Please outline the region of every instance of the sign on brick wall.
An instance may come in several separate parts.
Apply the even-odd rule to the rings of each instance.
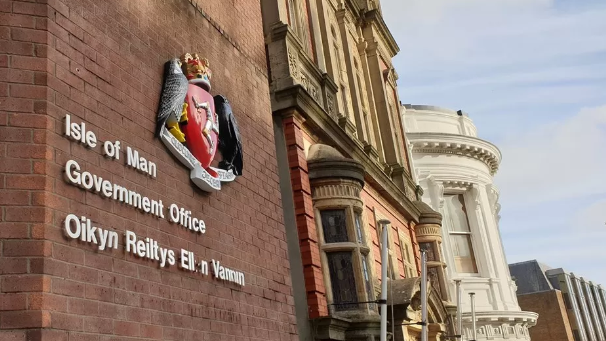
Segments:
[[[198,55],[186,53],[179,59],[171,59],[165,65],[163,86],[157,118],[156,135],[173,155],[191,171],[190,177],[193,183],[203,190],[208,191],[220,190],[222,182],[230,182],[243,173],[242,148],[238,126],[227,98],[219,95],[213,98],[210,94],[212,74],[208,60],[200,59]],[[202,218],[194,216],[192,212],[174,203],[165,206],[161,199],[148,197],[128,187],[115,183],[81,167],[77,161],[71,159],[66,162],[65,173],[68,183],[109,199],[115,200],[140,212],[164,219],[196,234],[206,234],[206,224]],[[245,285],[245,277],[242,272],[225,267],[217,260],[199,260],[192,251],[184,249],[174,250],[160,246],[158,242],[151,238],[138,236],[132,231],[126,230],[124,236],[125,251],[135,256],[158,262],[161,268],[175,265],[184,270],[212,276],[218,279]],[[75,122],[69,114],[65,116],[65,137],[90,149],[101,148],[102,155],[119,162],[124,148],[126,156],[122,158],[126,166],[155,179],[158,171],[156,163],[150,160],[137,150],[118,141],[98,141],[95,133],[87,127],[86,122]],[[96,245],[99,251],[117,249],[119,236],[117,232],[94,224],[89,218],[69,213],[64,220],[65,233],[69,238]],[[217,167],[210,166],[218,150],[223,158]]]
[[[191,211],[172,203],[167,205],[159,198],[148,197],[126,186],[113,182],[98,175],[92,170],[84,169],[76,160],[70,159],[65,163],[65,175],[68,183],[109,199],[117,201],[136,210],[168,221],[195,234],[205,234],[207,228],[203,218],[194,216]],[[185,249],[174,250],[160,246],[158,242],[150,238],[138,236],[132,231],[126,230],[123,237],[125,251],[135,256],[158,262],[161,268],[172,266],[204,275],[212,274],[214,278],[245,286],[245,276],[242,272],[223,266],[218,260],[199,260],[193,252]],[[65,116],[65,137],[77,143],[81,143],[91,150],[100,148],[103,155],[115,161],[124,162],[125,166],[155,179],[158,171],[157,164],[147,158],[136,149],[124,145],[119,141],[98,141],[96,134],[83,122],[75,122],[69,114]],[[65,233],[69,238],[96,245],[99,251],[106,251],[119,248],[119,236],[117,232],[102,226],[98,226],[85,216],[79,216],[71,213],[66,216],[64,223]],[[121,156],[124,148],[126,157]]]

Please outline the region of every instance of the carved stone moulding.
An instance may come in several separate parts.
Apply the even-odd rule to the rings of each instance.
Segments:
[[[346,187],[359,187],[358,194],[359,198],[359,192],[364,184],[364,180],[365,170],[361,163],[355,160],[345,157],[334,148],[323,144],[314,144],[309,148],[308,164],[309,178],[311,182],[314,182],[339,179],[346,180],[351,180],[351,184]]]
[[[444,188],[451,189],[455,189],[466,190],[471,188],[474,184],[473,182],[469,181],[468,181],[447,180],[442,182],[444,186]]]
[[[501,159],[501,154],[497,147],[490,143],[480,139],[472,137],[440,133],[408,133],[407,135],[413,145],[413,153],[418,154],[445,154],[458,155],[476,159],[486,164],[490,171],[491,175],[494,175],[498,169]]]

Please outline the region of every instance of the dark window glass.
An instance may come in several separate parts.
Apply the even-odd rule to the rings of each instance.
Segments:
[[[355,219],[355,224],[357,239],[359,243],[363,243],[364,237],[363,239],[362,223],[362,219],[360,214],[356,212],[354,215]]]
[[[355,279],[352,262],[352,252],[332,252],[327,254],[332,289],[334,306],[336,310],[346,310],[358,308],[357,302],[358,302]]]
[[[375,300],[375,298],[373,294],[372,286],[370,278],[370,271],[369,269],[367,256],[363,254],[362,257],[362,261],[363,273],[366,289],[366,290],[368,297],[367,301],[371,301]],[[371,305],[372,308],[375,305]]]
[[[321,217],[324,236],[325,243],[347,242],[348,240],[346,224],[346,217],[345,210],[327,210],[321,211]]]

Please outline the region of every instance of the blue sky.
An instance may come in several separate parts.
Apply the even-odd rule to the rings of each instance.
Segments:
[[[381,0],[385,20],[402,50],[394,60],[399,77],[399,92],[402,103],[429,104],[466,111],[477,125],[480,137],[497,144],[503,154],[503,160],[495,181],[501,192],[501,232],[509,263],[535,259],[555,268],[559,267],[606,286],[606,2],[593,0]]]

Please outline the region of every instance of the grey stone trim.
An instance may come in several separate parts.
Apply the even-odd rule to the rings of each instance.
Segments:
[[[295,313],[299,338],[302,341],[312,341],[311,328],[309,320],[307,299],[303,267],[299,242],[292,186],[290,179],[290,170],[288,166],[288,158],[286,144],[281,117],[274,117],[274,132],[276,148],[276,154],[278,162],[278,170],[280,182],[280,188],[282,196],[282,205],[284,216],[284,225],[286,234],[288,253],[295,306]]]
[[[301,85],[295,85],[276,92],[272,99],[272,107],[275,115],[281,115],[295,109],[305,119],[305,123],[311,127],[326,141],[341,152],[347,151],[348,156],[360,162],[366,171],[365,182],[378,188],[387,201],[397,209],[407,219],[417,223],[421,212],[406,195],[389,177],[383,170],[383,168],[364,151],[364,146],[358,141],[350,137],[324,110],[307,92]]]

